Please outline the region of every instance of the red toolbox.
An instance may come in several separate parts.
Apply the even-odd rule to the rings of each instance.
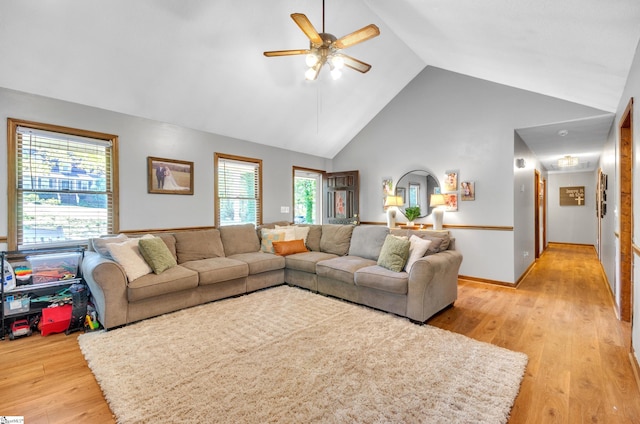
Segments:
[[[39,327],[42,335],[45,336],[49,334],[65,332],[69,327],[72,314],[72,305],[66,304],[62,306],[50,307],[42,309],[42,315]]]

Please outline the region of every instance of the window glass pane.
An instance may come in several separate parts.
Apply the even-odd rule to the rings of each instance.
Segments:
[[[321,179],[321,174],[307,171],[296,170],[294,181],[294,223],[301,223],[316,224],[320,223],[319,215],[320,207],[319,201],[320,197]]]
[[[251,223],[257,225],[261,222],[260,205],[260,161],[253,162],[249,159],[245,161],[219,157],[217,163],[218,193],[217,193],[219,209],[217,213],[218,219],[218,225],[233,225]]]
[[[109,141],[88,138],[22,127],[18,127],[16,134],[16,178],[17,240],[18,248],[32,247],[55,244],[80,244],[87,240],[113,231],[113,199],[111,173],[112,175],[112,148]]]

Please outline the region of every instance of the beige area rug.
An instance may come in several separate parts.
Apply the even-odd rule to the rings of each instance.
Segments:
[[[79,337],[79,344],[119,423],[307,423],[312,422],[335,423],[506,423],[527,364],[527,356],[426,325],[416,325],[403,318],[287,286],[281,286],[239,297],[220,301],[170,314],[111,331],[84,334]]]

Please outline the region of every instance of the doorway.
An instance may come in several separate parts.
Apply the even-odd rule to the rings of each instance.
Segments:
[[[633,248],[632,244],[633,224],[633,199],[632,192],[633,170],[633,98],[631,98],[619,122],[619,146],[620,190],[619,201],[620,209],[619,230],[620,254],[619,258],[620,270],[620,293],[619,297],[620,307],[620,320],[630,322],[632,318],[633,262]]]
[[[545,249],[547,244],[546,237],[546,220],[547,210],[546,205],[547,201],[546,190],[546,180],[542,178],[539,171],[535,169],[534,180],[534,204],[535,209],[534,216],[535,222],[534,227],[535,235],[534,239],[535,259],[538,259]]]

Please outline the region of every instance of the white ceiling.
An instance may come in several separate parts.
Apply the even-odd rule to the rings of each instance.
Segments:
[[[3,0],[0,4],[0,86],[61,99],[328,158],[335,156],[375,115],[425,67],[429,65],[574,102],[612,113],[616,110],[640,36],[640,0],[482,0],[326,0],[325,30],[339,37],[374,22],[381,30],[381,36],[348,49],[346,53],[374,66],[367,75],[346,69],[341,80],[331,81],[324,69],[317,82],[304,81],[304,58],[300,56],[265,58],[262,51],[307,48],[309,42],[289,16],[293,12],[305,13],[320,32],[322,28],[322,0],[135,0],[86,1],[70,0]],[[541,132],[519,130],[532,149]],[[581,152],[562,150],[558,155]],[[571,149],[584,148],[577,142]],[[558,131],[552,124],[547,131]]]

